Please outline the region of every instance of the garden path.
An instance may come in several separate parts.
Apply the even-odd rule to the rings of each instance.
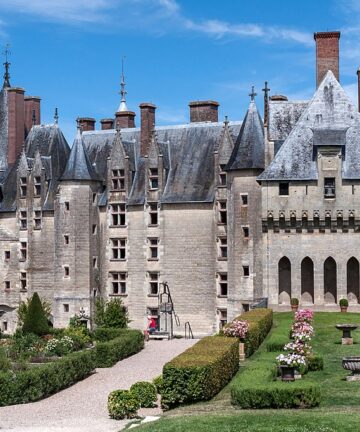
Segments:
[[[40,401],[21,405],[16,405],[5,407],[0,407],[0,432],[118,432],[128,421],[116,421],[109,418],[107,410],[107,397],[110,392],[117,389],[127,389],[135,382],[144,380],[149,381],[161,374],[163,365],[177,355],[195,343],[196,340],[174,339],[170,341],[159,341],[153,340],[145,344],[145,348],[137,354],[121,361],[112,367],[99,369],[91,376],[58,393]],[[156,415],[156,410],[150,409],[146,414]]]

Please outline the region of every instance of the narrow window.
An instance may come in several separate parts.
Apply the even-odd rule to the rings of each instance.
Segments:
[[[226,201],[219,201],[218,204],[218,222],[221,224],[227,224],[227,205]]]
[[[117,260],[125,260],[126,258],[126,238],[114,238],[116,239],[111,239],[112,259]]]
[[[92,203],[95,204],[96,204],[97,200],[97,193],[93,193],[92,196]]]
[[[335,198],[335,178],[331,177],[332,178],[324,178],[324,198]]]
[[[116,170],[112,170],[112,189],[115,190],[119,190],[121,191],[125,190],[125,171],[122,169],[114,169]]]
[[[247,266],[243,266],[243,276],[245,277],[249,277],[250,273],[249,270],[249,266],[245,265]]]
[[[242,230],[243,228],[243,232],[244,238],[249,238],[249,227],[243,227]]]
[[[355,192],[355,185],[352,185],[352,193],[354,196]]]
[[[219,317],[219,330],[221,330],[227,323],[227,310],[225,309],[220,309],[219,311],[218,309]]]
[[[41,177],[39,176],[35,176],[34,179],[34,196],[37,197],[41,196]]]
[[[157,260],[158,258],[158,238],[150,238],[148,239],[149,253],[149,259],[152,260]]]
[[[92,226],[92,234],[95,235],[96,235],[97,231],[97,226],[98,225],[94,224]]]
[[[111,291],[113,295],[124,295],[126,294],[126,290],[127,274],[124,272],[120,272],[118,273],[111,273],[111,285],[112,289]]]
[[[27,194],[27,178],[25,177],[21,177],[20,180],[20,197],[25,198]]]
[[[21,261],[25,261],[27,258],[27,242],[20,242],[20,259]]]
[[[227,237],[219,237],[218,240],[218,258],[222,259],[226,259],[227,257]]]
[[[158,282],[159,275],[158,272],[149,272],[149,295],[158,295],[159,280]]]
[[[4,253],[4,257],[6,261],[10,260],[11,254],[9,250],[6,250]]]
[[[149,225],[155,226],[158,225],[158,204],[156,203],[149,203]]]
[[[64,201],[65,210],[68,211],[70,210],[70,204],[67,200],[65,203]]]
[[[64,277],[69,277],[70,273],[70,271],[69,266],[64,266]]]
[[[11,284],[10,286],[10,281],[6,281],[5,280],[4,285],[6,291],[10,290]]]
[[[63,304],[63,311],[66,313],[70,312],[69,311],[69,304]]]
[[[24,291],[27,290],[27,276],[26,272],[21,272],[20,275],[20,289]]]
[[[227,176],[226,172],[224,170],[225,166],[226,165],[222,164],[220,165],[219,166],[219,186],[226,186]]]
[[[27,211],[20,211],[20,229],[22,230],[26,230],[27,228]]]
[[[3,321],[2,324],[2,331],[5,332],[8,330],[8,323],[7,321]]]
[[[149,186],[151,190],[157,190],[158,188],[158,169],[156,168],[150,168],[149,171]]]
[[[69,244],[69,235],[64,235],[64,244],[67,245]]]
[[[241,204],[245,206],[246,205],[248,205],[248,194],[242,194],[240,195],[241,197]]]
[[[219,273],[218,276],[218,290],[219,296],[224,297],[226,297],[228,293],[228,292],[227,273]]]
[[[36,230],[40,230],[42,227],[42,211],[40,210],[35,210],[34,213],[34,229]]]
[[[290,195],[289,194],[289,183],[287,182],[280,182],[279,185],[279,195],[286,196]]]
[[[97,269],[98,267],[98,259],[97,257],[93,257],[93,269]]]
[[[110,205],[111,217],[111,222],[112,226],[125,226],[126,224],[126,208],[125,203],[121,204],[112,204]]]

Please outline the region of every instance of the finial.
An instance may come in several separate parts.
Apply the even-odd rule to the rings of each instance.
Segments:
[[[229,121],[228,122],[228,117],[229,116],[225,115],[224,124],[226,127],[228,125]]]
[[[264,126],[267,126],[268,124],[269,107],[268,98],[268,93],[270,92],[270,88],[268,87],[268,83],[269,82],[265,81],[265,85],[263,89],[262,90],[264,93]]]
[[[126,97],[127,91],[125,90],[126,82],[125,84],[124,67],[124,62],[125,56],[123,56],[122,59],[122,70],[120,87],[121,87],[120,93],[121,95],[121,100],[118,112],[124,111],[128,111],[128,109],[126,103]]]
[[[76,120],[77,125],[77,129],[78,133],[80,133],[81,135],[82,131],[82,126],[80,120],[80,119],[78,116]]]
[[[4,79],[3,88],[7,88],[11,87],[10,82],[10,78],[9,67],[11,63],[8,60],[9,57],[11,53],[9,49],[11,45],[7,44],[6,44],[3,54],[5,58],[5,62],[3,63],[5,67]]]
[[[34,109],[32,111],[32,125],[35,126],[36,124],[36,113]]]
[[[250,94],[249,95],[251,99],[251,101],[254,101],[255,96],[257,96],[257,94],[254,89],[254,86],[252,86],[252,89]]]
[[[58,112],[58,109],[56,106],[54,116],[54,122],[57,126],[59,118]]]
[[[116,130],[117,134],[119,134],[121,130],[121,128],[119,122],[116,122]]]

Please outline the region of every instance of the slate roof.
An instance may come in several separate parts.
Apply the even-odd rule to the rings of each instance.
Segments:
[[[264,138],[264,128],[262,120],[256,106],[255,101],[252,100],[249,107],[244,120],[242,124],[240,132],[238,136],[231,156],[225,170],[254,169],[264,169],[264,159],[265,155]]]
[[[71,150],[70,155],[65,168],[64,172],[61,177],[61,181],[97,181],[101,180],[101,178],[90,161],[88,154],[85,148],[81,132],[79,127],[78,131]]]
[[[264,172],[258,177],[258,181],[287,180],[316,180],[318,177],[316,160],[314,156],[314,137],[316,143],[343,146],[345,158],[342,165],[342,178],[347,179],[360,179],[360,115],[331,71],[328,71],[307,107],[302,113],[300,118],[288,136],[273,160]]]

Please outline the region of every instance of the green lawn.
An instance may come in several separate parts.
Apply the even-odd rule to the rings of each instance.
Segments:
[[[316,380],[321,386],[322,392],[322,402],[318,408],[303,410],[241,410],[231,406],[229,385],[211,401],[178,408],[167,412],[160,421],[142,426],[137,430],[156,432],[183,432],[187,431],[204,432],[220,431],[227,432],[258,432],[262,431],[287,432],[343,432],[360,430],[360,382],[348,382],[344,379],[348,373],[342,368],[341,361],[342,357],[350,355],[360,355],[360,330],[353,332],[355,345],[349,346],[341,346],[341,332],[334,327],[336,323],[356,323],[360,325],[360,314],[322,313],[315,313],[315,329],[316,333],[313,343],[314,351],[324,356],[324,370],[307,374],[306,379]],[[258,351],[249,359],[245,362],[235,379],[241,379],[241,372],[251,363],[264,360],[271,354],[275,358],[278,353],[266,353],[266,344],[269,339],[287,337],[292,319],[292,313],[274,313],[274,326],[270,334]]]

